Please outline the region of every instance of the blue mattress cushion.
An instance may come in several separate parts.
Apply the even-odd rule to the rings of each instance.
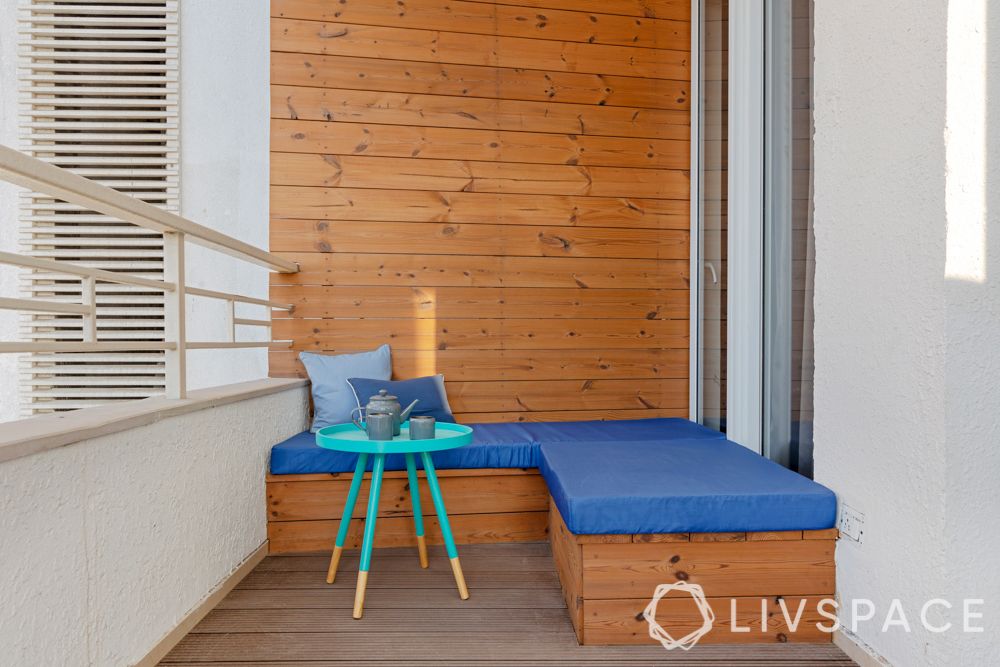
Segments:
[[[723,439],[721,434],[684,419],[674,418],[658,418],[620,421],[538,422],[479,424],[470,424],[474,430],[473,443],[457,449],[433,453],[435,466],[442,469],[477,468],[539,468],[539,448],[542,443],[576,442],[581,440],[610,442],[623,440],[670,439],[682,438]],[[315,435],[306,431],[272,447],[270,469],[272,474],[338,473],[353,471],[358,455],[323,449],[315,444]],[[403,456],[388,456],[385,467],[390,470],[406,469]]]
[[[836,498],[831,490],[723,438],[673,439],[671,440],[561,442],[541,444],[541,470],[551,494],[569,530],[577,534],[611,534],[768,531],[830,528],[835,524]]]
[[[446,469],[477,468],[529,468],[538,467],[538,447],[515,429],[496,428],[515,425],[499,424],[475,425],[473,443],[462,447],[433,453],[435,468]],[[353,471],[357,463],[358,454],[341,452],[322,448],[315,444],[315,434],[306,431],[274,446],[271,451],[270,468],[272,474],[340,473]],[[388,455],[386,459],[386,470],[405,470],[405,458],[401,455]],[[371,470],[374,459],[370,456],[366,470]],[[417,467],[422,467],[418,456]]]

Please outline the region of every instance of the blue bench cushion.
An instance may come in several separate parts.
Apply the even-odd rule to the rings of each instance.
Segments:
[[[538,467],[538,446],[521,438],[507,436],[503,433],[492,433],[477,426],[472,444],[463,447],[433,453],[433,460],[437,469],[480,468],[527,468]],[[272,474],[340,473],[353,471],[357,462],[357,454],[341,452],[322,448],[315,444],[315,434],[306,431],[274,446],[271,451],[270,468]],[[401,455],[386,456],[386,470],[405,470],[405,458]],[[373,459],[369,457],[367,469],[371,471]],[[423,467],[418,458],[417,465]]]
[[[472,444],[461,448],[434,453],[435,466],[442,469],[477,468],[539,468],[539,446],[543,443],[590,441],[608,442],[682,438],[723,439],[721,434],[684,419],[674,418],[659,418],[621,421],[600,421],[474,424],[474,439]],[[358,455],[323,449],[315,445],[315,435],[306,431],[272,447],[270,466],[272,474],[339,473],[353,471]],[[390,470],[406,469],[403,456],[388,456],[385,467]]]
[[[603,441],[542,443],[540,467],[550,492],[569,530],[577,534],[613,534],[771,531],[831,528],[835,523],[836,499],[831,490],[723,438],[607,442]]]

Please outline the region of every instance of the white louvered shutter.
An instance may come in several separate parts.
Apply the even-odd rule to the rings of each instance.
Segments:
[[[178,39],[177,0],[21,0],[20,27],[21,148],[29,154],[175,212],[178,206]],[[21,204],[20,226],[23,251],[35,256],[63,260],[114,271],[128,271],[149,278],[162,278],[162,241],[160,235],[48,197],[25,192]],[[23,411],[27,415],[145,397],[164,392],[163,354],[158,352],[62,353],[24,355],[19,369]],[[127,286],[98,283],[98,341],[163,341],[163,294]],[[23,319],[23,338],[41,341],[82,341],[81,319],[72,316],[32,315]],[[24,290],[30,296],[80,299],[79,281],[37,271],[25,277]]]

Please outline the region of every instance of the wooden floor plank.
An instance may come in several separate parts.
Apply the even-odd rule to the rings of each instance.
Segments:
[[[773,665],[777,667],[857,667],[856,663],[841,655],[815,656],[805,659],[796,657],[780,658],[747,656],[735,659],[732,655],[720,656],[712,651],[712,647],[699,647],[681,655],[669,655],[652,658],[628,658],[628,667],[658,667],[662,665],[684,665],[688,667],[747,667],[754,666],[767,667]],[[341,667],[346,664],[375,665],[388,664],[380,659],[359,661],[299,660],[292,662],[243,662],[186,662],[164,663],[184,667],[275,667]],[[481,667],[524,667],[538,663],[515,660],[477,660],[473,663],[455,660],[419,660],[410,659],[391,662],[394,667],[467,667],[471,664]],[[608,661],[603,658],[574,657],[567,660],[546,660],[544,664],[548,667],[607,667]]]
[[[380,633],[268,633],[246,634],[190,634],[168,655],[168,661],[182,661],[196,659],[221,660],[329,660],[332,654],[340,660],[356,663],[362,660],[390,662],[412,660],[414,655],[435,656],[429,664],[437,664],[437,658],[443,657],[472,664],[480,660],[519,660],[532,664],[550,660],[591,657],[609,664],[621,664],[634,658],[665,658],[668,654],[661,646],[613,647],[580,647],[572,634],[556,635],[537,632],[495,636],[489,631],[459,633],[445,631],[418,633],[385,631]],[[784,656],[816,665],[816,658],[836,655],[828,650],[812,649],[813,645],[797,645],[807,648],[797,655],[791,651],[784,652]],[[732,661],[721,664],[737,664],[736,659],[748,657],[754,649],[739,645],[729,647],[718,655]],[[783,653],[773,650],[761,653],[768,660],[754,661],[758,664],[781,664],[774,659]]]
[[[807,666],[848,667],[855,665],[833,644],[787,644],[700,646],[686,652],[667,652],[657,645],[620,647],[578,646],[552,564],[545,571],[541,562],[551,557],[547,543],[517,543],[459,547],[472,597],[460,601],[441,548],[431,548],[431,569],[421,570],[411,548],[377,549],[368,586],[364,620],[351,619],[357,554],[345,554],[337,584],[328,587],[324,581],[326,554],[270,556],[177,645],[162,664],[207,667],[291,667],[298,664],[313,667],[371,666],[518,667],[543,664],[549,667],[625,664],[632,666],[675,664],[696,667]]]
[[[565,603],[559,590],[551,589],[478,589],[469,600],[461,601],[452,589],[422,589],[417,596],[409,589],[371,589],[366,592],[365,610],[384,609],[406,609],[410,610],[437,609],[565,609]],[[351,610],[353,606],[354,590],[347,588],[330,588],[316,589],[260,589],[234,590],[219,604],[218,609],[336,609]]]
[[[489,555],[468,554],[461,548],[460,555],[463,569],[466,573],[517,572],[550,572],[552,568],[552,559],[549,555],[537,556],[528,556],[514,555],[500,559]],[[267,559],[258,566],[256,572],[317,572],[326,573],[330,558],[329,554],[295,558]],[[389,569],[395,572],[410,571],[415,574],[422,572],[418,565],[417,551],[414,547],[406,553],[391,555],[376,554],[377,558]],[[449,560],[442,556],[431,556],[429,571],[451,573]],[[344,552],[340,562],[340,567],[346,570],[356,570],[360,556],[359,552]]]
[[[357,571],[344,567],[333,585],[325,584],[325,577],[316,572],[276,572],[254,571],[236,587],[240,589],[292,589],[338,587],[355,588]],[[417,590],[439,588],[452,589],[455,585],[451,570],[425,572],[419,576],[415,573],[392,571],[385,563],[379,564],[377,554],[373,559],[367,586],[369,590],[377,588],[401,588]],[[487,588],[553,588],[558,589],[558,578],[554,570],[547,572],[465,572],[467,582],[470,587]]]
[[[391,627],[404,628],[408,632],[435,632],[447,627],[450,632],[476,632],[488,627],[493,634],[510,633],[565,633],[570,626],[566,613],[561,609],[496,609],[482,608],[470,609],[458,607],[447,609],[422,609],[417,612],[411,609],[365,609],[365,624],[360,624],[347,613],[332,613],[326,609],[287,609],[283,610],[261,609],[215,609],[192,632],[199,633],[317,632],[340,633],[365,633],[369,627]]]

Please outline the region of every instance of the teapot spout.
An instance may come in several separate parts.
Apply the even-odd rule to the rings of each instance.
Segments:
[[[411,412],[416,405],[420,399],[415,399],[406,409],[401,412],[400,417],[400,422],[405,422],[408,418]]]

